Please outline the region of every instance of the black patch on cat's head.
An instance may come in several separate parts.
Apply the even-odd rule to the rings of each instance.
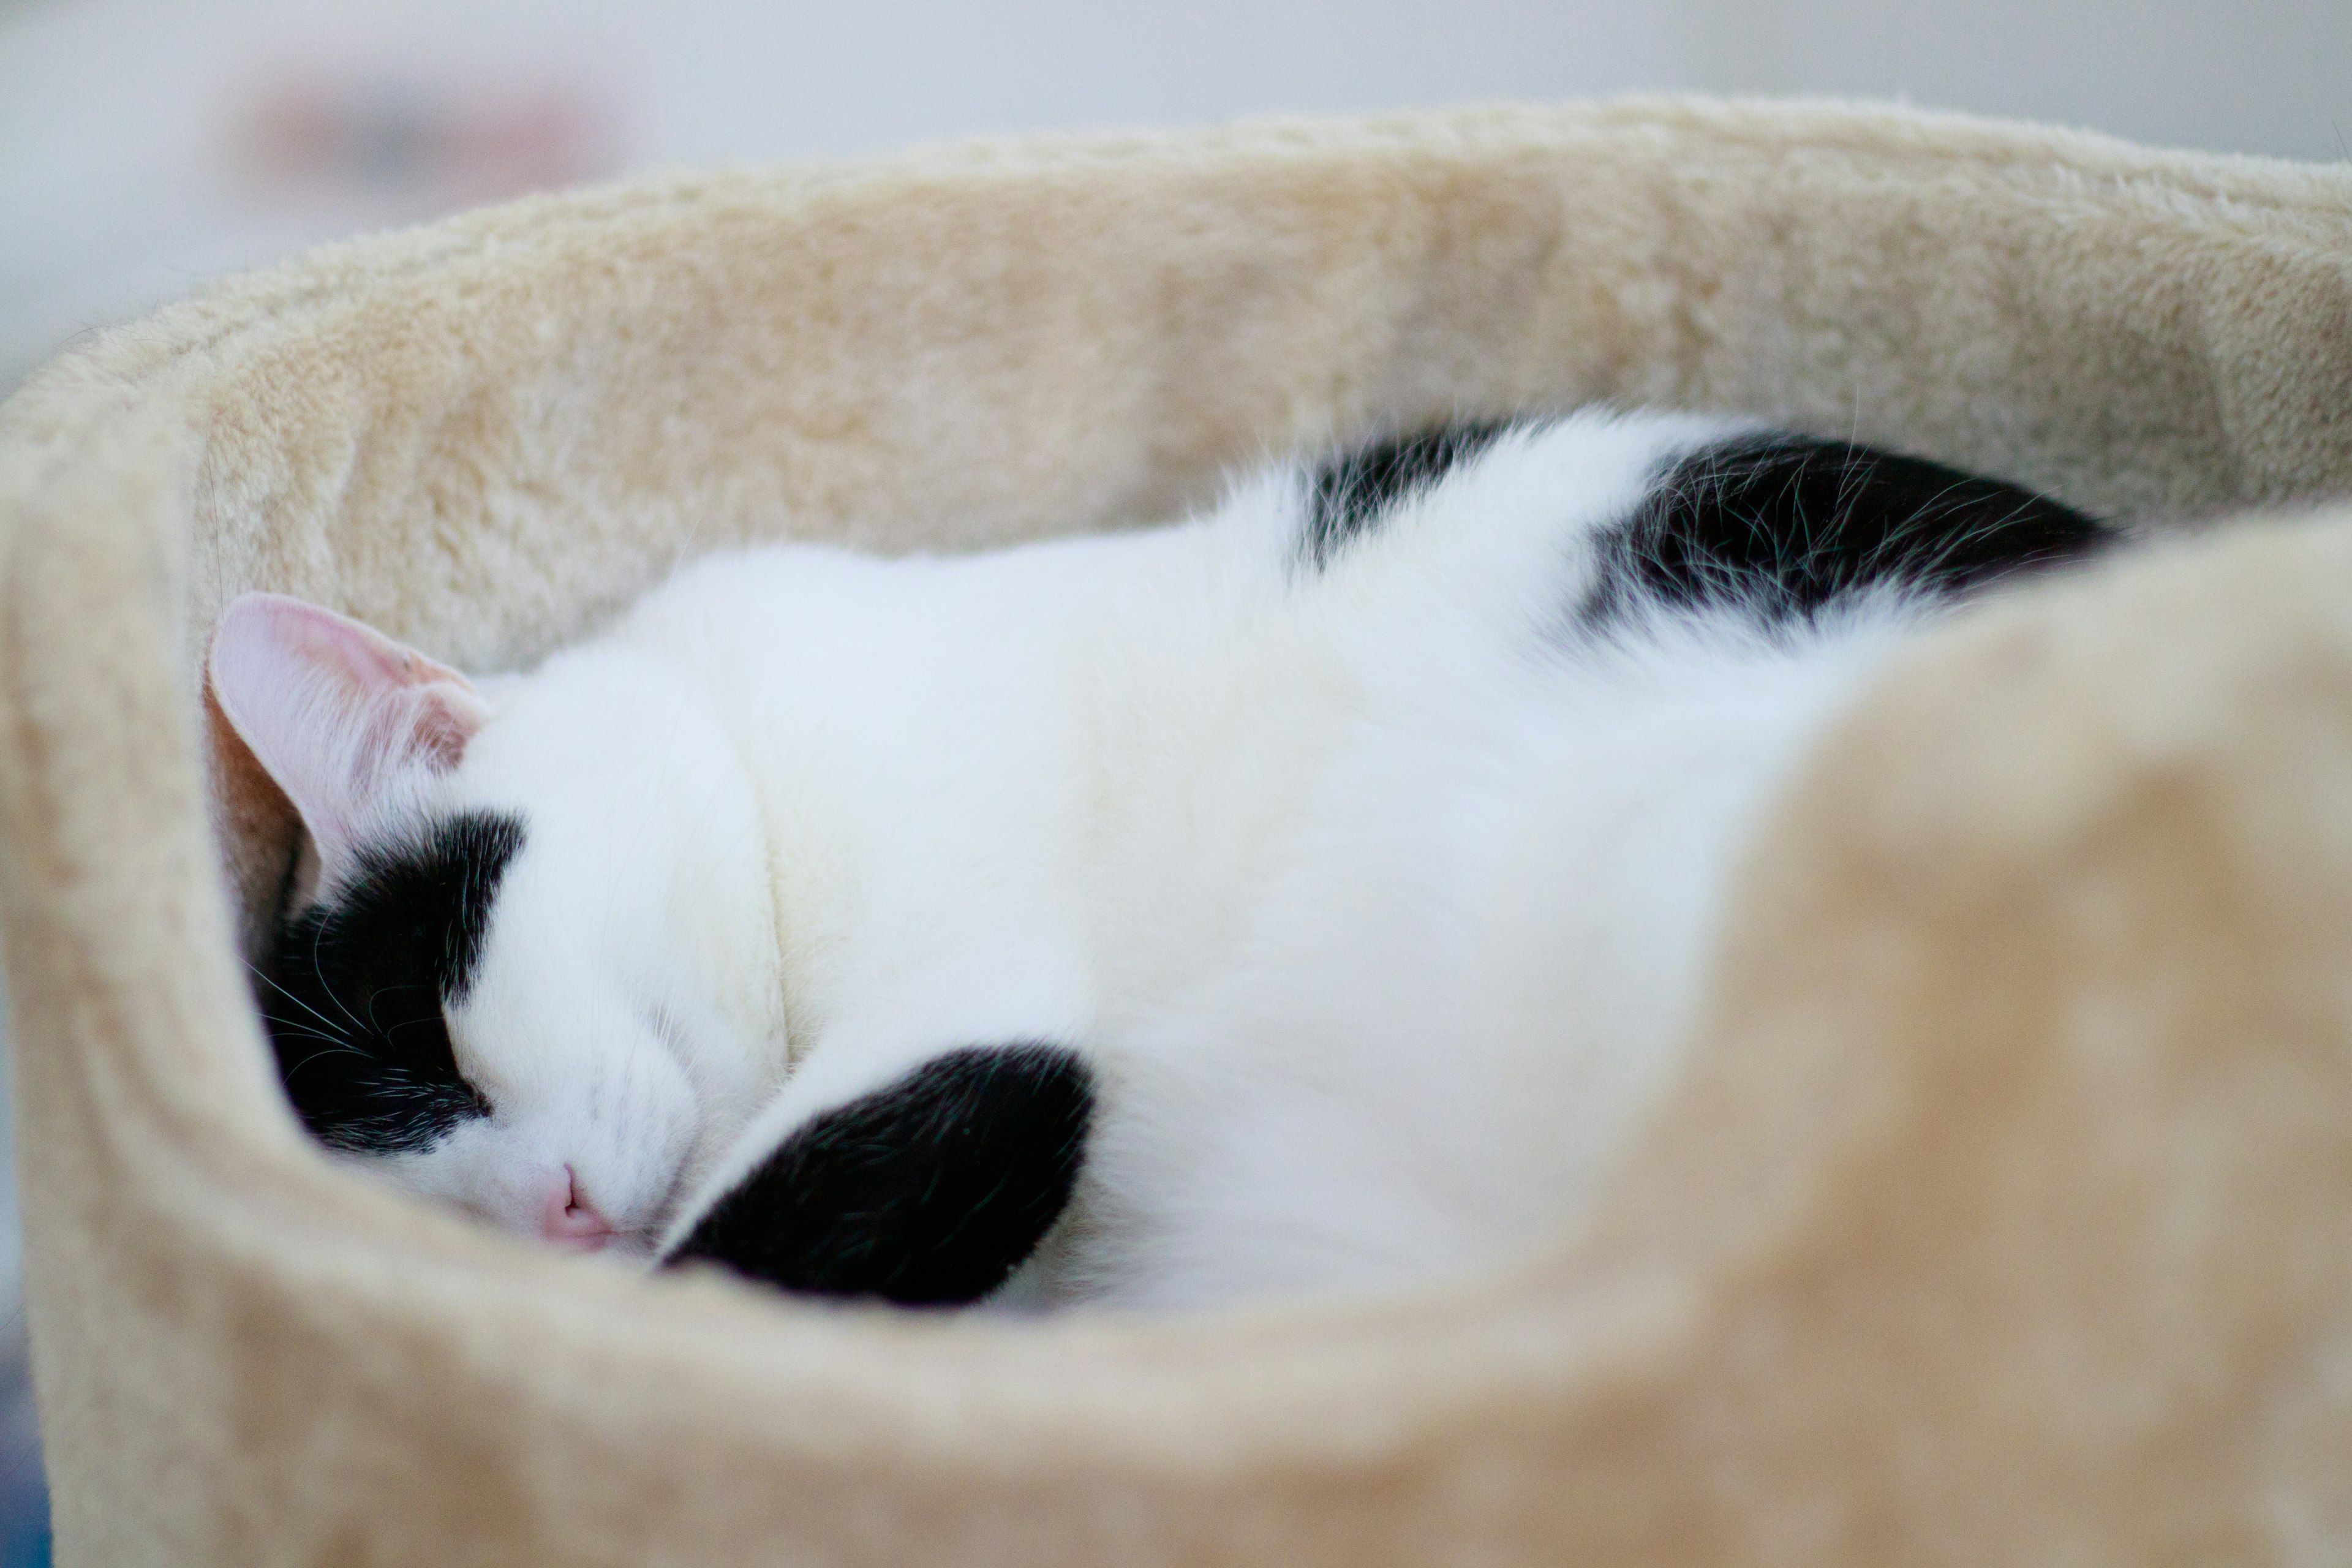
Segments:
[[[309,1131],[332,1147],[361,1152],[409,1152],[428,1147],[464,1120],[489,1114],[488,1102],[459,1072],[442,1009],[465,994],[479,960],[489,909],[500,877],[524,841],[523,824],[511,815],[468,813],[444,820],[407,846],[362,850],[355,877],[281,929],[260,1001],[289,1098]]]
[[[2114,530],[2044,495],[1929,461],[1847,443],[1785,436],[1762,436],[1716,446],[1683,457],[1669,467],[1632,517],[1599,536],[1597,581],[1580,613],[1587,626],[1601,626],[1622,616],[1643,598],[1675,608],[1740,607],[1769,626],[1811,616],[1844,595],[1882,585],[1952,597],[2014,574],[2079,560],[2115,540]]]
[[[965,1305],[996,1289],[1030,1256],[1072,1196],[1094,1105],[1091,1074],[1073,1051],[1050,1045],[961,1048],[931,1058],[891,1084],[806,1122],[707,1214],[667,1262],[709,1260],[786,1290],[834,1297],[872,1297],[906,1306]]]
[[[1505,422],[1465,422],[1381,440],[1330,458],[1314,471],[1309,480],[1308,509],[1298,547],[1299,557],[1313,569],[1325,569],[1347,543],[1371,531],[1406,498],[1436,483],[1454,468],[1480,454],[1510,426]]]

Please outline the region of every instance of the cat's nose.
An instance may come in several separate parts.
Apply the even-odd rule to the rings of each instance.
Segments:
[[[542,1227],[546,1239],[560,1246],[583,1250],[596,1250],[605,1246],[614,1234],[610,1224],[582,1194],[576,1175],[567,1166],[549,1193],[542,1214]]]

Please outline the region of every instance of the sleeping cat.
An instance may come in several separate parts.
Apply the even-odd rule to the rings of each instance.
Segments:
[[[709,1259],[792,1290],[902,1301],[1193,1307],[1280,1292],[1380,1289],[1476,1268],[1566,1236],[1675,1070],[1729,872],[1759,811],[1811,742],[1902,640],[1973,589],[2094,552],[2109,531],[2054,501],[1920,460],[1695,416],[1587,413],[1442,429],[1256,474],[1205,515],[1168,527],[954,557],[885,560],[809,544],[751,549],[691,563],[604,631],[524,673],[470,679],[325,609],[259,594],[233,604],[215,633],[210,679],[230,722],[299,811],[308,839],[260,996],[293,1108],[324,1144],[401,1185],[528,1235],[653,1260]]]

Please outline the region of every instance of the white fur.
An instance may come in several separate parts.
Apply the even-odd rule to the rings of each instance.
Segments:
[[[1634,504],[1659,460],[1736,427],[1686,417],[1584,416],[1504,440],[1314,574],[1297,561],[1300,477],[1275,469],[1186,524],[961,558],[885,561],[808,545],[751,550],[691,564],[593,640],[481,688],[482,717],[454,769],[415,761],[362,832],[472,805],[520,813],[530,836],[501,885],[475,984],[448,1017],[460,1063],[499,1108],[432,1150],[381,1162],[394,1179],[525,1229],[551,1171],[564,1166],[639,1249],[675,1237],[793,1128],[951,1047],[1042,1038],[1083,1049],[1099,1074],[1100,1108],[1074,1210],[1011,1292],[1026,1300],[1177,1308],[1272,1292],[1381,1287],[1475,1268],[1566,1235],[1675,1069],[1727,874],[1759,805],[1883,650],[1901,616],[1862,608],[1790,658],[1726,616],[1597,643],[1569,629],[1592,564],[1582,542]]]

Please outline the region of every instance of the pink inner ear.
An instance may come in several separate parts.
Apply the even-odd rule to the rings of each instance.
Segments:
[[[338,668],[358,687],[370,689],[421,686],[447,682],[471,691],[470,682],[458,672],[354,619],[289,596],[256,593],[241,596],[223,617],[225,629],[233,616],[248,615],[266,618],[272,633],[304,660]]]
[[[418,764],[440,772],[456,766],[488,713],[478,695],[460,673],[346,616],[282,595],[250,593],[227,607],[215,632],[210,662],[212,687],[232,725],[299,811],[324,854],[347,848],[358,828],[404,767]]]
[[[440,770],[454,769],[462,759],[465,749],[478,726],[478,718],[469,719],[454,710],[449,703],[436,700],[422,704],[422,710],[417,715],[413,732],[417,752]]]

